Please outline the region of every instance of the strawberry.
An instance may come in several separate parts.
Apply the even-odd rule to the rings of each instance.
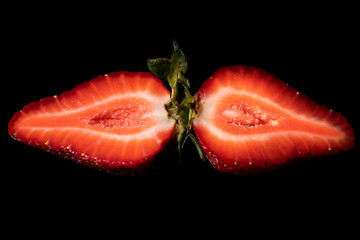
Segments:
[[[174,121],[168,117],[164,105],[169,99],[170,94],[161,81],[149,73],[116,72],[97,77],[90,81],[79,85],[73,89],[58,96],[48,97],[29,104],[11,118],[8,127],[9,134],[15,139],[32,146],[76,161],[81,164],[102,170],[115,173],[135,170],[149,162],[168,142],[171,138],[174,126]]]
[[[214,168],[223,172],[239,174],[255,173],[280,167],[298,158],[307,158],[338,153],[342,150],[348,150],[354,146],[354,133],[346,118],[336,112],[319,105],[274,76],[258,68],[242,66],[232,66],[221,68],[205,81],[197,93],[193,96],[190,91],[190,81],[185,76],[188,67],[186,57],[174,40],[171,58],[148,59],[147,63],[151,73],[115,72],[98,77],[58,96],[49,97],[27,105],[12,117],[8,126],[9,134],[15,139],[30,145],[76,161],[87,166],[114,173],[130,173],[145,166],[162,150],[173,136],[176,140],[181,161],[181,150],[188,139],[193,142],[202,160],[208,159]],[[171,94],[165,87],[160,80],[169,83]]]
[[[193,120],[193,125],[196,135],[205,154],[214,168],[220,171],[239,174],[244,173],[259,172],[265,169],[270,169],[287,164],[296,158],[306,158],[337,153],[341,150],[348,150],[354,146],[354,133],[346,118],[336,112],[319,105],[274,76],[258,68],[242,66],[228,66],[220,69],[202,85],[196,96],[198,116]]]

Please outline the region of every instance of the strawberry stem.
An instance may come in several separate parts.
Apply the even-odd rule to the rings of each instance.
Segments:
[[[148,59],[147,64],[150,71],[157,77],[163,81],[168,83],[171,88],[171,93],[169,102],[164,105],[168,113],[169,117],[175,119],[176,123],[174,130],[174,132],[177,142],[180,161],[181,161],[181,151],[187,139],[190,138],[197,150],[201,159],[204,160],[205,156],[194,134],[191,133],[193,121],[196,115],[196,99],[190,94],[190,84],[189,79],[184,76],[185,72],[187,71],[188,65],[184,54],[175,40],[173,42],[173,51],[170,59],[164,58]]]
[[[206,159],[205,155],[200,145],[195,136],[196,135],[190,134],[188,134],[185,138],[181,147],[183,148],[185,143],[188,138],[190,138],[194,145],[195,145],[196,149],[197,150],[201,160],[203,161],[207,160]]]

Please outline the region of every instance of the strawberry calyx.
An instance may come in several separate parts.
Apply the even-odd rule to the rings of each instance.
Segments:
[[[176,123],[174,129],[174,135],[177,141],[177,146],[180,158],[181,160],[181,150],[184,146],[186,141],[190,139],[195,146],[201,159],[205,162],[205,155],[202,150],[202,149],[195,136],[192,132],[193,120],[197,114],[197,103],[195,98],[190,91],[190,83],[188,78],[183,75],[187,72],[188,65],[184,53],[179,47],[178,43],[174,39],[173,44],[173,49],[171,58],[163,58],[147,59],[147,66],[152,73],[161,80],[168,83],[171,89],[170,100],[164,105],[169,117],[175,119]]]

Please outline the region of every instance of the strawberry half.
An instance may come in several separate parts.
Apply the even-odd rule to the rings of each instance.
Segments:
[[[214,168],[224,172],[241,173],[257,172],[263,170],[286,164],[293,159],[337,153],[341,150],[348,150],[354,146],[354,132],[344,116],[338,113],[319,105],[274,76],[258,68],[242,66],[222,67],[202,85],[196,96],[198,108],[198,114],[193,123],[195,133],[204,152]]]
[[[149,73],[114,72],[96,78],[60,95],[42,99],[38,102],[34,102],[27,105],[13,116],[8,126],[9,133],[13,138],[31,146],[60,155],[64,157],[73,159],[79,163],[103,170],[114,172],[121,172],[127,169],[134,169],[149,161],[165,146],[172,136],[175,121],[169,117],[163,105],[169,101],[170,94],[161,81]]]

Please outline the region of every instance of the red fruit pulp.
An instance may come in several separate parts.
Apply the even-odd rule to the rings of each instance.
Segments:
[[[174,125],[174,121],[168,117],[164,105],[169,100],[170,94],[161,81],[149,73],[117,72],[98,77],[58,96],[50,97],[37,102],[26,105],[23,110],[14,115],[9,124],[9,133],[15,139],[25,143],[62,156],[73,159],[80,163],[90,165],[96,168],[114,171],[136,167],[149,160],[164,147],[171,137]]]
[[[354,133],[347,121],[342,115],[319,105],[272,75],[260,69],[242,66],[220,68],[210,79],[203,84],[196,96],[198,101],[199,109],[199,114],[194,120],[194,126],[195,132],[206,155],[214,167],[221,171],[239,173],[251,171],[255,172],[260,169],[283,165],[295,158],[314,156],[336,153],[342,150],[347,150],[354,146]]]

